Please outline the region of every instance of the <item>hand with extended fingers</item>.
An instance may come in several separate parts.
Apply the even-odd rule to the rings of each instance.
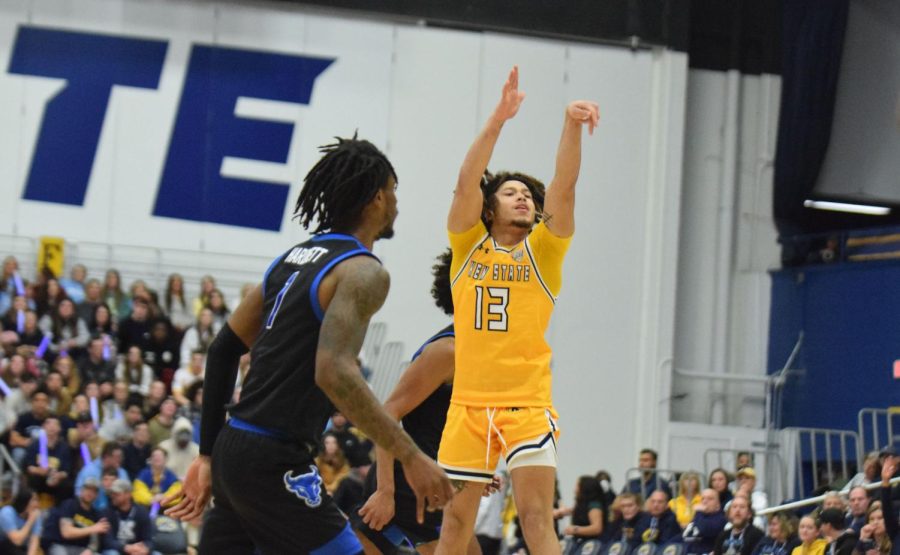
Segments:
[[[494,111],[493,118],[502,123],[514,117],[516,114],[526,94],[518,90],[519,71],[517,66],[514,66],[510,72],[508,77],[503,87],[501,98],[497,106]]]
[[[584,100],[579,100],[571,102],[567,107],[566,113],[569,118],[578,123],[588,123],[589,134],[593,134],[593,130],[599,124],[599,107],[597,103]]]

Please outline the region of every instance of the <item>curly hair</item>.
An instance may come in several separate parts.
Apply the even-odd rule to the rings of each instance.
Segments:
[[[481,187],[484,201],[482,212],[482,220],[486,228],[490,229],[491,225],[489,214],[496,206],[497,202],[496,193],[503,184],[509,181],[519,181],[526,185],[531,193],[536,212],[535,223],[539,222],[542,216],[545,197],[545,186],[541,181],[529,175],[518,172],[508,172],[504,171],[493,174],[486,170],[482,179]]]
[[[452,250],[449,248],[436,257],[436,263],[432,266],[433,284],[431,290],[431,294],[437,307],[444,311],[448,315],[453,315],[454,309],[451,290],[450,275],[450,269],[452,258]]]

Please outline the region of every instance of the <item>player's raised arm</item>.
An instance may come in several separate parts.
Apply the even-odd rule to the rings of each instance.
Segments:
[[[494,147],[505,122],[515,116],[526,94],[518,90],[518,67],[514,65],[504,85],[499,103],[469,149],[461,167],[448,218],[447,227],[450,232],[459,233],[466,231],[478,222],[482,214],[483,197],[480,186],[482,177],[490,161]]]
[[[443,471],[421,451],[393,418],[380,405],[360,373],[357,358],[371,317],[382,305],[389,289],[389,276],[376,260],[366,257],[356,257],[344,261],[335,268],[334,273],[337,282],[334,294],[327,308],[322,322],[316,358],[315,381],[341,412],[377,444],[389,452],[404,465],[405,474],[419,501],[420,522],[423,517],[425,499],[436,508],[442,507],[453,496],[450,483]]]
[[[570,103],[566,109],[562,134],[557,152],[555,173],[545,197],[543,220],[552,233],[558,237],[570,237],[574,232],[574,209],[575,187],[579,174],[581,162],[581,147],[582,125],[587,124],[590,135],[599,122],[599,108],[596,103],[581,100]]]

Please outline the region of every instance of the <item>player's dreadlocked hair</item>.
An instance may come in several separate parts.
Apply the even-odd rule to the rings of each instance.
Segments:
[[[432,274],[434,278],[431,294],[437,306],[449,315],[453,315],[454,309],[451,291],[450,270],[452,255],[452,249],[448,248],[437,257],[436,256],[437,263],[432,266]]]
[[[527,174],[516,172],[501,172],[493,174],[486,170],[482,179],[481,187],[484,201],[482,213],[482,220],[486,228],[490,230],[491,222],[488,216],[489,211],[495,208],[497,200],[495,195],[502,184],[512,180],[524,183],[531,193],[535,206],[535,223],[539,222],[542,218],[545,195],[545,186],[541,181]]]
[[[318,224],[313,233],[331,230],[350,230],[356,225],[363,209],[387,183],[390,176],[397,180],[396,172],[387,157],[370,142],[359,139],[355,133],[351,139],[335,137],[338,142],[318,147],[324,155],[309,172],[305,178],[303,187],[297,199],[294,215],[306,230],[314,218]]]

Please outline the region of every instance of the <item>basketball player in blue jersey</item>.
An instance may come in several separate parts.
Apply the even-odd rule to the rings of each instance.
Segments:
[[[358,513],[350,517],[368,555],[395,555],[402,545],[415,548],[421,555],[431,555],[436,548],[443,514],[438,511],[427,514],[423,523],[417,522],[415,497],[406,480],[402,468],[386,450],[376,447],[377,462],[370,470],[366,481],[365,494],[368,499]],[[427,340],[412,357],[412,361],[383,407],[393,417],[402,420],[404,430],[409,434],[424,453],[435,459],[450,402],[454,369],[454,333],[452,323]],[[434,279],[431,292],[437,306],[448,315],[454,315],[449,276],[451,253],[448,249],[431,269]],[[473,537],[468,550],[469,555],[480,555],[481,551]]]
[[[447,477],[382,408],[363,379],[356,361],[371,317],[382,305],[389,287],[389,275],[370,251],[376,239],[392,237],[396,214],[396,175],[388,159],[372,144],[354,137],[320,148],[325,155],[310,171],[297,201],[295,215],[306,229],[316,220],[315,235],[278,256],[266,272],[262,282],[236,310],[210,347],[204,386],[200,455],[188,469],[181,500],[166,513],[188,521],[202,514],[211,496],[216,500],[205,521],[199,549],[202,555],[280,555],[289,554],[338,555],[363,553],[362,546],[331,498],[326,493],[314,461],[315,447],[335,406],[373,440],[400,462],[415,497],[418,519],[423,520],[426,501],[431,508],[440,509],[453,494]],[[230,400],[240,357],[252,345],[252,365],[238,403],[227,408],[231,418],[225,423],[226,403]]]

